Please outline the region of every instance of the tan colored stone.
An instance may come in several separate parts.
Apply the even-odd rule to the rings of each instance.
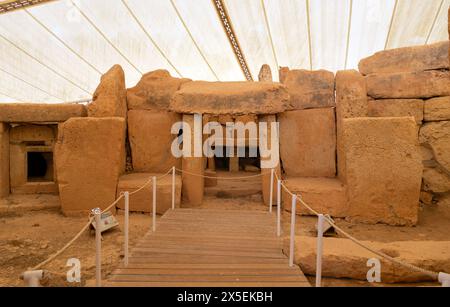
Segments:
[[[9,183],[10,174],[9,169],[10,163],[9,158],[10,160],[9,137],[9,130],[10,128],[8,124],[4,123],[0,123],[0,199],[8,196],[10,192],[10,181]]]
[[[415,72],[428,70],[447,69],[449,68],[449,59],[448,57],[449,41],[444,41],[429,45],[407,47],[381,51],[369,57],[361,60],[359,64],[359,70],[363,75],[367,75],[377,73],[388,73],[411,72]]]
[[[265,64],[263,64],[260,70],[258,77],[258,81],[262,81],[271,82],[273,81],[272,76],[271,69],[269,65]]]
[[[450,71],[424,71],[422,72],[402,73],[380,74],[373,74],[366,77],[366,80],[368,95],[376,99],[396,98],[400,99],[405,98],[410,98],[414,99],[419,98],[430,98],[440,96],[450,96]]]
[[[343,143],[346,150],[346,171],[349,205],[349,215],[353,221],[368,223],[384,223],[394,225],[415,225],[418,220],[418,207],[422,176],[422,160],[419,150],[416,123],[412,117],[405,117],[401,118],[356,118],[343,120]]]
[[[433,193],[428,192],[424,191],[421,191],[420,197],[420,201],[424,204],[428,205],[432,205],[433,203]]]
[[[280,67],[279,70],[279,82],[284,84],[287,76],[289,72],[289,68],[287,67]]]
[[[168,71],[164,70],[156,70],[143,75],[141,79],[136,86],[127,90],[128,109],[133,110],[131,109],[161,110],[167,110],[169,106],[171,98],[176,91],[180,89],[181,85],[192,80],[188,79],[181,79],[172,77]]]
[[[88,106],[88,117],[121,117],[126,118],[127,111],[126,88],[124,71],[120,65],[114,65],[111,69],[102,76],[100,83],[93,95],[93,101]]]
[[[175,93],[170,104],[170,110],[179,113],[186,113],[231,114],[235,115],[248,114],[276,114],[290,108],[289,99],[289,95],[286,89],[282,84],[269,82],[216,82],[194,81],[182,85],[180,90]]]
[[[289,177],[285,179],[285,186],[293,193],[301,196],[304,201],[313,209],[323,214],[328,214],[334,217],[346,217],[348,214],[348,203],[346,195],[346,188],[338,179],[332,178],[313,178]],[[284,209],[290,212],[291,210],[292,197],[283,189],[282,193],[283,205]],[[302,205],[298,203],[296,213],[300,215],[315,215]]]
[[[26,103],[5,103],[0,105],[0,122],[11,122],[15,123],[32,122],[63,122],[72,117],[83,117],[87,116],[87,111],[85,106],[81,104],[70,104],[66,103],[62,104],[27,103]]]
[[[40,125],[24,124],[26,125],[21,125],[13,127],[10,131],[10,142],[14,143],[23,142],[36,142],[43,141],[50,146],[56,139],[57,135],[57,125],[48,126],[50,125]]]
[[[446,272],[450,271],[450,241],[405,241],[385,243],[369,241],[361,242],[373,249],[383,252],[394,257],[403,262],[418,266],[425,269],[438,272]],[[322,267],[322,277],[347,278],[367,281],[367,273],[370,268],[366,266],[368,260],[375,257],[373,253],[357,245],[348,239],[334,238],[324,238],[323,258]],[[431,277],[422,273],[392,263],[381,257],[381,282],[386,283],[433,281]],[[315,275],[316,265],[316,244],[317,240],[315,237],[297,236],[295,240],[295,263],[299,265],[303,272],[308,275]],[[289,249],[288,240],[285,240],[284,251],[287,255]]]
[[[160,173],[130,173],[120,177],[117,187],[116,197],[118,198],[122,192],[133,192],[145,185],[143,189],[129,197],[129,207],[130,211],[151,213],[153,206],[153,187],[151,182],[153,176],[157,176],[156,201],[156,210],[157,214],[163,214],[172,207],[172,175],[157,179],[164,174]],[[180,207],[181,199],[181,176],[176,174],[175,181],[175,206],[176,208]],[[118,208],[125,209],[123,198],[117,205]]]
[[[419,139],[422,144],[426,144],[432,148],[436,161],[448,172],[450,173],[450,121],[442,121],[440,122],[434,122],[428,123],[422,126],[420,130]]]
[[[345,183],[346,182],[345,173],[345,149],[342,143],[342,120],[346,118],[363,117],[367,117],[368,112],[367,95],[366,85],[364,77],[357,70],[347,70],[345,71],[338,71],[336,75],[336,127],[337,141],[336,139],[337,147],[337,174],[340,180]]]
[[[374,100],[370,99],[368,102],[368,117],[404,117],[413,116],[417,124],[421,124],[423,120],[424,108],[424,104],[423,100],[417,99],[390,99]]]
[[[124,171],[125,163],[125,119],[116,117],[114,118],[73,118],[60,125],[58,133],[58,140],[55,147],[55,161],[62,209],[64,214],[74,214],[87,212],[94,208],[99,207],[103,209],[110,205],[115,199],[117,182],[120,174]]]
[[[213,170],[209,169],[206,169],[204,173],[206,177],[205,178],[205,187],[212,187],[217,186],[218,181],[217,176],[217,172]]]
[[[441,97],[430,99],[425,101],[424,112],[424,121],[441,121],[450,120],[450,96],[445,97]]]
[[[334,108],[325,108],[321,109],[300,110],[285,112],[279,115],[280,127],[280,149],[282,164],[285,172],[288,176],[317,177],[334,177],[336,173],[336,133]]]
[[[162,111],[140,110],[130,110],[128,113],[128,134],[132,152],[133,170],[139,172],[159,172],[164,173],[174,166],[181,168],[181,158],[175,158],[171,152],[171,147],[172,143],[178,136],[170,133],[172,125],[181,120],[181,116],[174,113]]]
[[[294,110],[300,109],[317,108],[335,106],[334,91],[335,87],[334,78],[334,74],[331,72],[323,70],[316,71],[302,70],[289,70],[291,71],[285,72],[286,76],[283,76],[283,84],[285,84],[291,98],[291,103]]]
[[[430,191],[436,193],[444,193],[450,191],[450,175],[437,168],[425,168],[423,172],[423,186],[426,191]]]

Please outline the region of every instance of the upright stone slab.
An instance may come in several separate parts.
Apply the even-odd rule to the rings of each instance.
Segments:
[[[271,69],[269,65],[265,64],[263,64],[258,75],[258,81],[268,82],[272,82],[273,81]]]
[[[354,221],[368,223],[384,223],[392,225],[415,225],[418,220],[418,210],[422,176],[422,166],[417,137],[417,127],[413,117],[403,118],[362,118],[344,119],[343,124],[343,140],[346,151],[346,173],[349,203],[349,217]]]
[[[293,70],[287,71],[284,69],[282,79],[288,90],[291,100],[291,104],[294,110],[313,108],[329,107],[335,105],[334,92],[335,87],[334,80],[334,74],[331,72],[323,70],[316,71],[302,70]]]
[[[183,115],[183,123],[190,125],[190,131],[183,126],[183,149],[187,155],[183,155],[182,162],[182,168],[183,172],[182,177],[182,196],[184,207],[196,207],[202,204],[204,192],[204,159],[202,156],[202,122],[201,115],[197,114],[195,116],[199,118],[197,121],[197,125],[195,125],[194,115],[188,115]],[[187,147],[190,139],[190,150],[186,150],[186,145]],[[196,153],[195,146],[196,143],[200,145]]]
[[[9,125],[5,123],[0,123],[0,198],[6,197],[9,195],[10,189],[9,174],[10,176],[9,169],[10,162],[9,137]]]
[[[114,65],[110,70],[101,77],[101,82],[94,93],[92,102],[88,106],[88,117],[122,117],[126,118],[127,108],[125,76],[123,69],[120,65]]]
[[[125,158],[125,119],[115,117],[113,118],[73,118],[59,126],[58,139],[55,148],[55,163],[57,172],[62,211],[67,215],[85,213],[96,207],[105,208],[115,200],[117,183],[120,175],[124,170]]]
[[[344,118],[365,117],[368,115],[368,108],[366,84],[363,76],[357,70],[348,70],[344,71],[338,71],[336,75],[336,119],[337,141],[337,173],[340,180],[345,183],[346,180],[345,175],[345,149],[342,142],[342,122]]]
[[[367,90],[370,97],[377,99],[387,99],[391,98],[400,99],[412,99],[423,98],[423,99],[441,96],[450,96],[450,74],[449,70],[443,71],[432,70],[434,71],[428,71],[405,73],[373,74],[366,77]]]
[[[280,127],[280,148],[282,165],[287,176],[293,177],[297,176],[304,177],[334,177],[336,173],[336,133],[334,108],[324,108],[322,109],[299,110],[285,112],[279,115]]]
[[[137,172],[156,172],[165,173],[174,166],[181,168],[181,159],[175,157],[171,152],[171,146],[173,141],[177,138],[177,134],[171,134],[171,129],[172,125],[181,120],[181,116],[175,113],[163,111],[139,110],[130,110],[128,113],[128,132],[132,155],[133,169]]]
[[[371,56],[361,60],[359,64],[359,70],[363,75],[367,75],[377,73],[388,73],[411,72],[430,70],[449,69],[449,59],[448,57],[449,41],[444,41],[429,45],[408,47],[386,50],[378,52]]]
[[[181,78],[173,78],[167,70],[156,70],[143,75],[141,79],[136,86],[127,90],[127,96],[128,108],[131,110],[139,109],[140,110],[166,110],[169,106],[171,98],[176,91],[180,89],[181,85],[191,81],[190,79]]]

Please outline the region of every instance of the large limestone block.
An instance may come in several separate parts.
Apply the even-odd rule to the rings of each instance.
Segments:
[[[422,71],[424,72],[401,73],[379,74],[373,74],[366,77],[366,80],[368,95],[375,99],[396,98],[430,98],[440,96],[450,96],[450,71]]]
[[[124,170],[125,158],[125,119],[116,117],[114,118],[73,118],[60,125],[58,135],[58,140],[55,147],[55,161],[62,209],[65,214],[72,214],[85,213],[95,207],[106,208],[115,200],[117,183],[119,176]]]
[[[114,65],[110,70],[101,77],[100,83],[93,95],[93,101],[88,106],[88,117],[122,117],[126,118],[127,108],[125,76],[123,69],[120,65]]]
[[[288,177],[285,181],[285,186],[293,193],[301,196],[304,201],[313,209],[323,214],[328,214],[334,217],[346,217],[348,214],[348,203],[346,195],[346,188],[338,179],[332,178],[314,178]],[[284,209],[291,212],[292,196],[283,189],[282,193],[283,205]],[[297,203],[297,208],[296,213],[300,215],[314,215],[309,210],[299,203]]]
[[[57,133],[57,125],[39,125],[25,124],[12,127],[10,131],[10,142],[17,144],[21,142],[25,142],[44,141],[47,145],[51,145],[55,141]]]
[[[345,71],[338,71],[336,75],[336,122],[337,144],[337,173],[339,178],[344,182],[346,181],[345,174],[345,149],[342,143],[342,120],[346,118],[362,117],[366,117],[368,113],[367,94],[365,79],[357,70],[347,70]]]
[[[416,123],[412,117],[396,118],[364,118],[344,119],[343,124],[343,140],[346,151],[346,173],[349,203],[349,213],[352,220],[367,223],[384,223],[394,225],[416,225],[418,218],[418,207],[422,176],[422,159],[419,149]]]
[[[116,197],[118,198],[122,192],[133,192],[145,185],[143,189],[129,197],[129,210],[136,212],[144,212],[148,213],[152,212],[153,206],[153,194],[152,177],[157,176],[156,201],[156,210],[157,214],[164,214],[168,209],[172,207],[172,175],[160,177],[165,174],[159,173],[132,173],[124,175],[119,178]],[[175,207],[179,208],[181,199],[181,175],[175,175]],[[124,201],[123,199],[118,203],[117,207],[124,210]]]
[[[448,172],[450,172],[450,121],[442,121],[440,122],[434,122],[428,123],[422,126],[420,130],[419,137],[420,143],[428,146],[432,148],[436,161]]]
[[[182,84],[192,81],[189,79],[181,79],[172,77],[168,71],[164,70],[156,70],[143,75],[141,79],[136,86],[127,90],[127,95],[128,107],[131,111],[132,109],[161,110],[167,110],[171,99],[174,93],[179,90]]]
[[[279,115],[280,129],[280,149],[282,164],[286,174],[290,176],[315,177],[334,177],[336,172],[336,138],[335,117],[334,108],[325,108],[321,109],[315,109],[291,111],[285,112]]]
[[[171,148],[172,142],[176,139],[177,135],[171,134],[171,128],[173,124],[181,120],[181,116],[175,113],[161,111],[139,110],[130,110],[128,113],[128,131],[132,154],[133,169],[138,172],[159,172],[164,173],[174,166],[181,168],[181,159],[175,158],[171,152]]]
[[[331,72],[323,70],[316,71],[302,70],[291,70],[289,71],[285,71],[282,79],[287,88],[291,98],[291,103],[294,109],[300,109],[317,108],[333,106],[335,105],[334,92],[335,85],[334,80],[334,74]]]
[[[363,75],[367,75],[377,73],[388,73],[411,72],[415,72],[428,70],[447,69],[449,68],[449,59],[448,57],[449,41],[444,41],[429,45],[408,47],[407,47],[381,51],[367,58],[361,60],[359,64],[359,70]]]
[[[15,123],[30,122],[63,122],[72,117],[83,117],[87,116],[87,111],[85,106],[81,104],[67,104],[69,103],[60,104],[27,103],[6,103],[4,104],[0,104],[0,122],[11,122]]]
[[[450,96],[445,97],[441,97],[430,99],[425,101],[424,112],[424,121],[441,121],[450,120]]]
[[[424,104],[423,100],[419,99],[386,99],[376,100],[368,99],[368,117],[404,117],[413,116],[417,124],[421,124],[423,120],[424,108]]]
[[[443,171],[438,168],[425,168],[423,174],[423,186],[424,190],[436,193],[445,193],[450,191],[450,176]]]
[[[336,238],[324,238],[323,244],[322,267],[322,276],[334,278],[347,278],[367,281],[367,274],[370,268],[367,265],[367,261],[372,258],[378,258],[381,262],[381,283],[433,281],[431,277],[422,273],[400,266],[377,256],[348,239]],[[450,271],[450,241],[402,241],[386,243],[369,241],[362,241],[363,244],[375,250],[381,251],[403,262],[436,272],[446,272]],[[314,237],[296,236],[295,243],[294,262],[299,265],[303,272],[308,275],[315,275],[316,269],[316,245],[317,239]],[[284,241],[284,253],[288,253],[289,249],[288,240]]]
[[[289,95],[284,85],[278,83],[266,82],[216,82],[194,81],[182,85],[180,90],[175,93],[170,104],[170,110],[175,112],[192,114],[193,113],[224,114],[276,114],[290,108],[289,99]]]
[[[5,123],[0,123],[0,198],[7,197],[10,191],[10,184],[9,180],[10,176],[9,168],[10,164],[9,133],[9,125]]]

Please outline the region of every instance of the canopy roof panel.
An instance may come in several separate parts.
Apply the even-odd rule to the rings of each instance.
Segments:
[[[260,67],[268,63],[273,71],[274,81],[278,80],[278,66],[287,66],[294,69],[325,69],[333,71],[356,68],[360,59],[381,50],[407,46],[428,44],[448,39],[447,14],[450,0],[196,0],[32,0],[10,1],[0,1],[0,102],[43,102],[54,103],[90,99],[102,74],[115,64],[120,64],[125,69],[127,86],[133,87],[144,73],[157,69],[167,69],[173,76],[210,81],[240,81],[257,78]]]

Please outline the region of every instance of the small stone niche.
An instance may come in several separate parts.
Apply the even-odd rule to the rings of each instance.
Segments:
[[[11,126],[10,133],[10,181],[11,193],[16,194],[56,194],[58,190],[57,187],[53,155],[54,145],[57,134],[57,125],[51,124],[18,124]]]

